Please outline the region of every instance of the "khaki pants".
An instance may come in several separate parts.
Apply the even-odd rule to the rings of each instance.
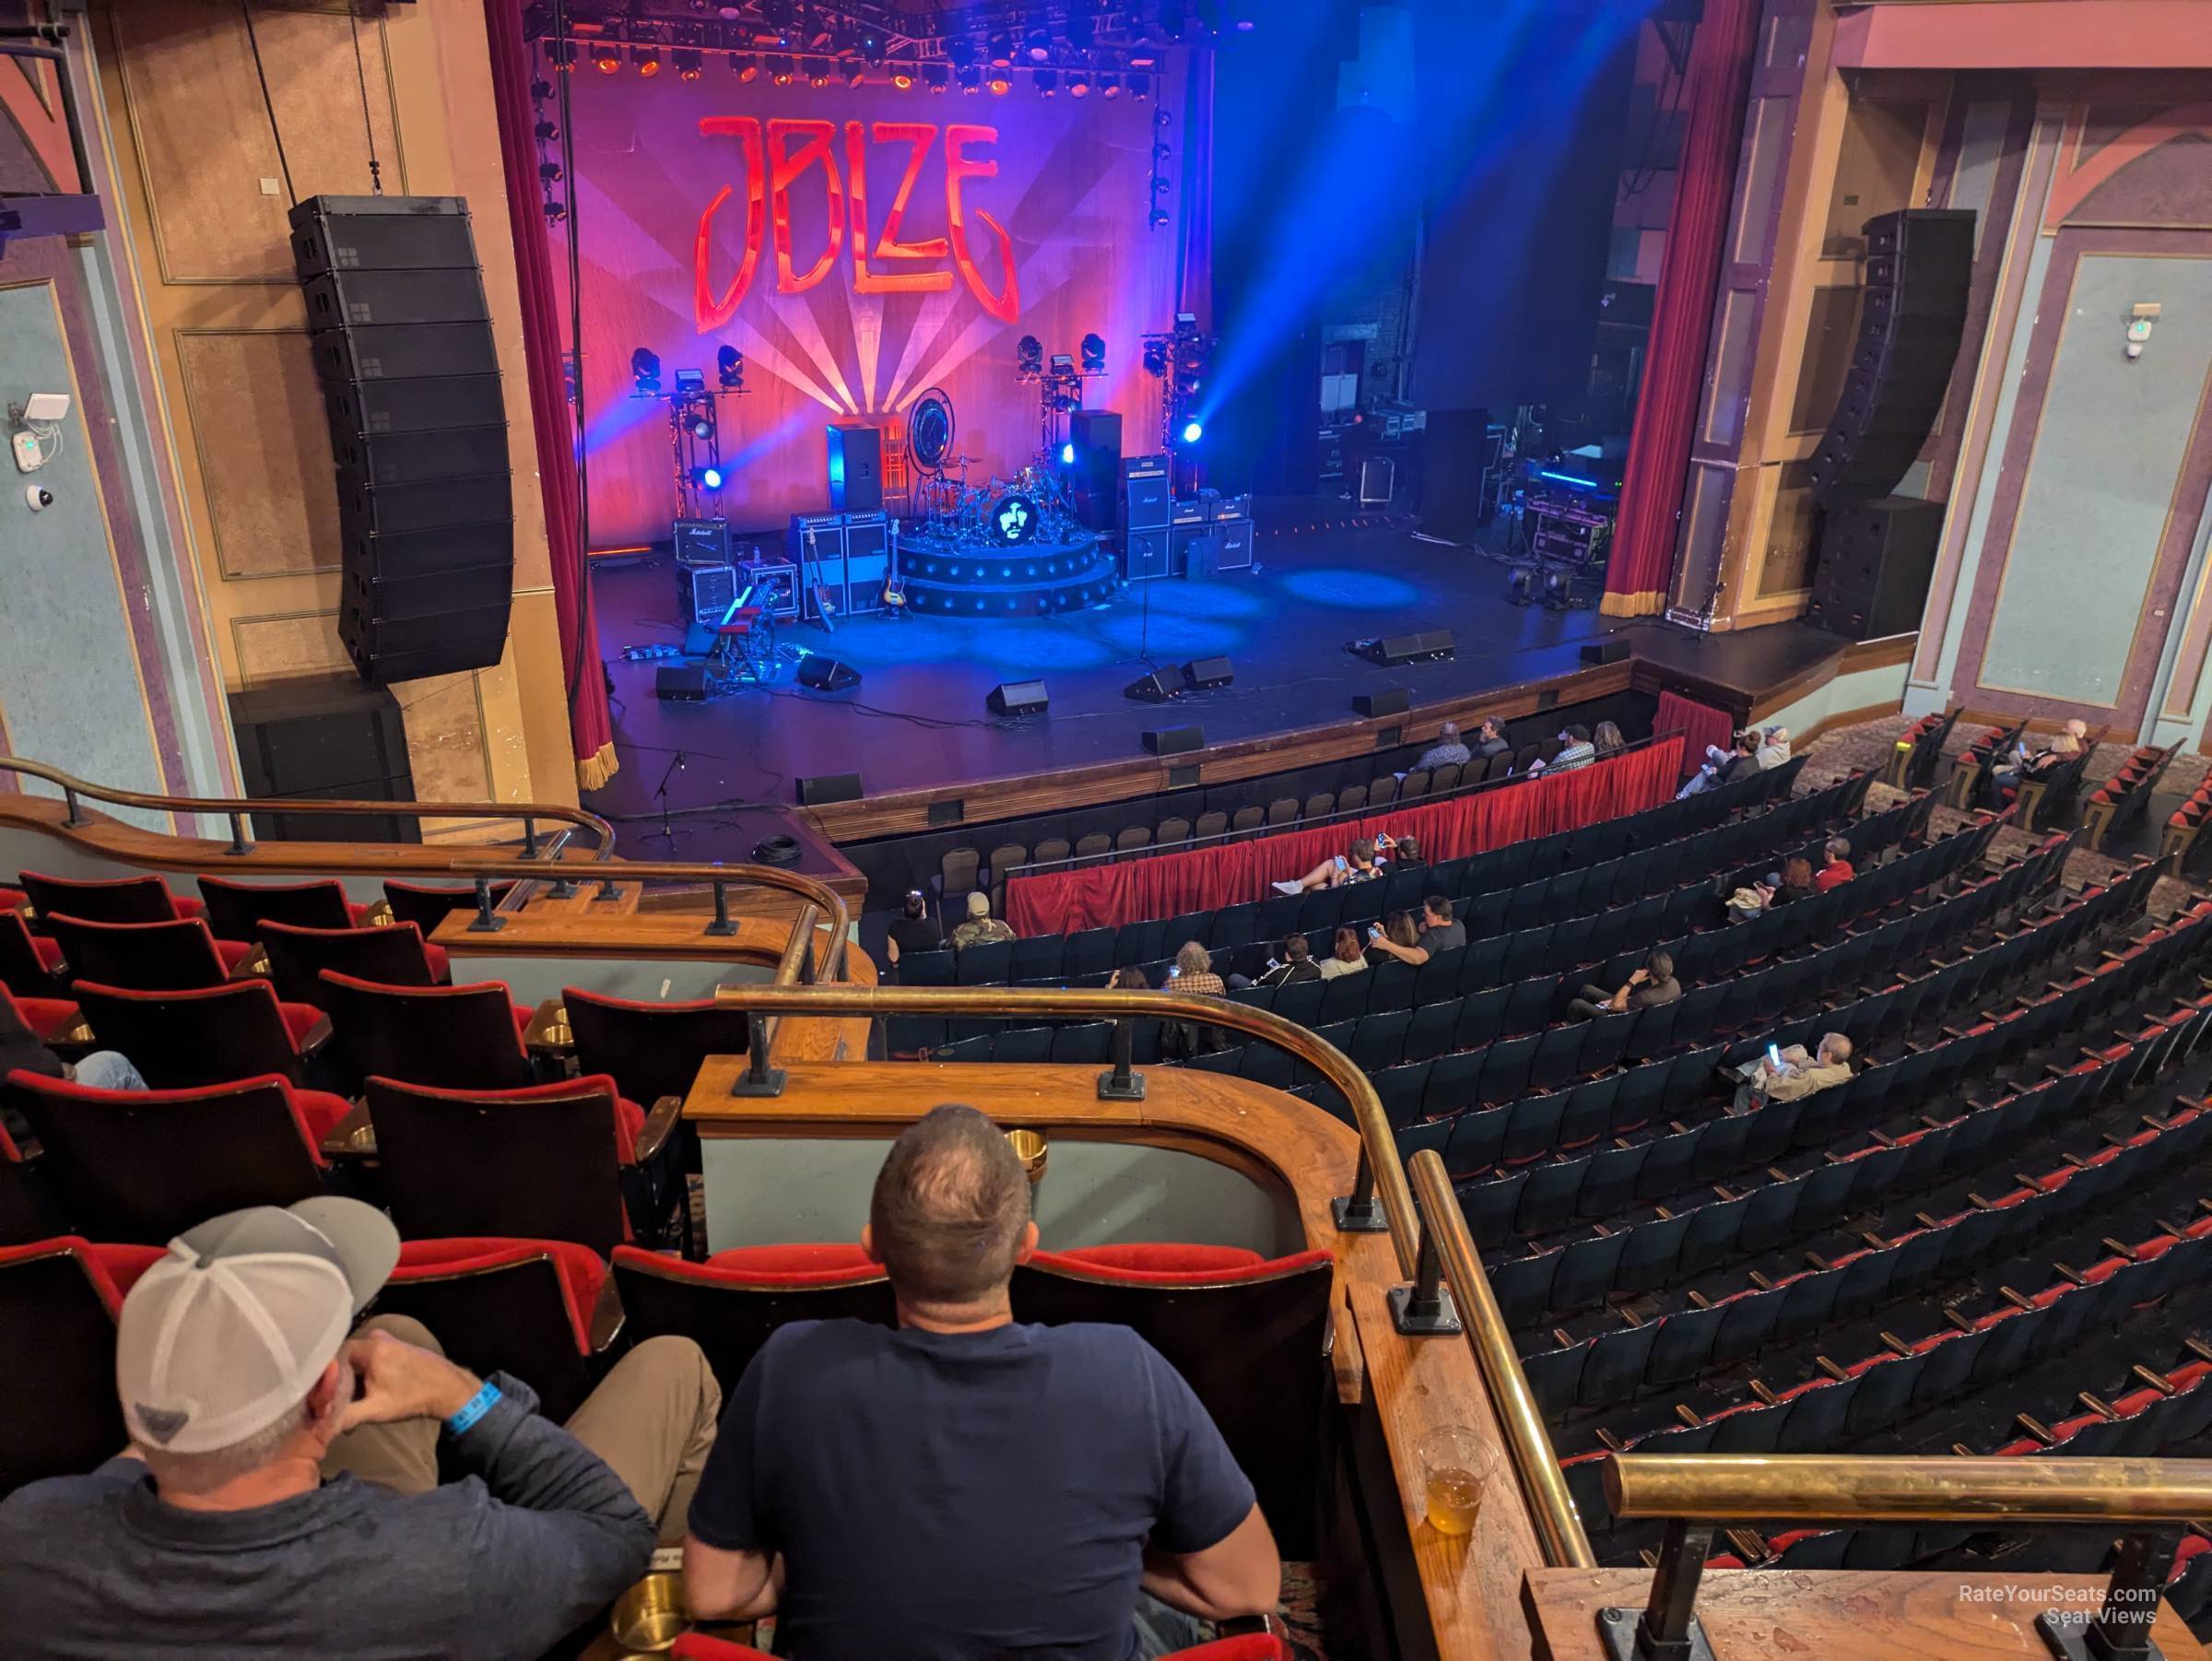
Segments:
[[[646,1513],[657,1520],[662,1546],[681,1544],[690,1502],[713,1441],[722,1406],[721,1392],[702,1352],[688,1338],[663,1337],[645,1340],[625,1355],[570,1419],[565,1428],[620,1477]],[[321,1467],[325,1478],[346,1472],[404,1494],[424,1493],[438,1484],[438,1421],[418,1420],[357,1427],[334,1441]],[[426,1327],[409,1317],[390,1315],[365,1322],[361,1330],[380,1330],[404,1341],[442,1355],[442,1348]]]

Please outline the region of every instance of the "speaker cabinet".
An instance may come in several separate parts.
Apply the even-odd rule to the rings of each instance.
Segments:
[[[832,775],[803,776],[797,780],[797,799],[802,806],[817,807],[860,800],[864,795],[862,777],[856,772]]]
[[[1123,522],[1130,531],[1165,531],[1170,523],[1171,511],[1169,460],[1166,456],[1155,455],[1124,459],[1121,465]]]
[[[1617,636],[1583,644],[1580,649],[1580,657],[1583,662],[1600,665],[1606,665],[1627,660],[1630,654],[1630,642]]]
[[[862,677],[858,670],[837,657],[811,653],[798,665],[797,678],[801,684],[812,689],[827,691],[841,690],[859,685]]]
[[[1019,715],[1041,713],[1048,709],[1049,700],[1045,684],[1041,679],[1019,682],[1001,683],[988,695],[987,703],[992,713],[1001,715]]]
[[[1398,666],[1410,663],[1451,658],[1456,654],[1453,632],[1447,629],[1382,638],[1369,643],[1359,654],[1384,666]]]
[[[1451,538],[1463,537],[1491,520],[1495,495],[1488,465],[1490,425],[1487,407],[1474,407],[1453,410],[1431,410],[1427,417],[1422,437],[1420,464],[1421,524],[1423,531]],[[1363,470],[1361,500],[1367,501]]]
[[[241,764],[243,794],[255,798],[384,801],[411,800],[414,790],[400,704],[392,692],[348,679],[287,683],[230,693],[228,703]],[[411,816],[286,814],[270,810],[253,815],[253,834],[266,841],[419,842],[419,821]]]
[[[1140,701],[1165,702],[1178,696],[1182,689],[1175,678],[1166,671],[1156,671],[1128,685],[1124,692],[1125,697]]]
[[[1131,526],[1125,533],[1123,564],[1124,581],[1132,583],[1167,577],[1171,570],[1170,545],[1171,534],[1166,527],[1146,530]]]
[[[1862,641],[1917,630],[1924,608],[1945,516],[1946,503],[1888,497],[1876,501],[1841,503],[1829,510],[1823,528],[1806,620],[1829,631]]]
[[[673,542],[676,560],[679,567],[689,564],[725,565],[731,563],[731,541],[728,522],[724,516],[700,519],[679,519],[673,522]]]
[[[827,429],[829,496],[833,512],[874,512],[883,510],[880,429],[861,423],[832,423]]]
[[[1355,694],[1352,701],[1356,713],[1370,718],[1406,713],[1409,708],[1409,693],[1405,688],[1387,688],[1376,691]]]
[[[1196,725],[1148,731],[1143,734],[1144,746],[1147,752],[1160,756],[1189,753],[1203,749],[1205,746],[1204,730]]]
[[[1194,690],[1208,689],[1232,684],[1234,677],[1232,665],[1230,659],[1218,656],[1194,660],[1183,665],[1181,670],[1186,686]]]
[[[1971,290],[1975,215],[1968,210],[1906,209],[1866,221],[1867,261],[1857,345],[1827,432],[1806,466],[1816,501],[1866,501],[1888,496],[1909,470],[1939,414],[1962,337]]]
[[[1218,545],[1218,569],[1222,571],[1249,570],[1253,565],[1254,528],[1252,519],[1240,517],[1218,520],[1214,527]]]
[[[1121,527],[1121,507],[1119,484],[1123,442],[1123,422],[1118,412],[1079,409],[1069,414],[1069,442],[1075,453],[1066,471],[1078,521],[1088,528],[1111,534]]]
[[[379,685],[494,666],[501,658],[510,619],[512,583],[512,503],[501,378],[466,206],[460,198],[314,196],[290,210],[291,241],[332,436],[340,529],[340,634],[362,678]]]
[[[703,702],[709,695],[709,671],[705,665],[662,665],[656,672],[655,696],[663,701]]]

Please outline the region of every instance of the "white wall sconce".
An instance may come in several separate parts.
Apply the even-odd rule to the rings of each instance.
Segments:
[[[2151,336],[2156,323],[2161,312],[2161,305],[2157,302],[2141,302],[2133,306],[2125,326],[2124,356],[2131,361],[2139,359]]]

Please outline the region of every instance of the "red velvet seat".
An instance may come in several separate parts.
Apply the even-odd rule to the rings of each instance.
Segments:
[[[0,909],[0,984],[23,995],[42,995],[60,989],[59,969],[64,959],[60,943],[48,936],[32,934],[23,914],[16,909]]]
[[[73,989],[100,1048],[118,1051],[131,1059],[150,1085],[161,1089],[182,1089],[278,1073],[296,1086],[304,1083],[306,1060],[302,1048],[324,1018],[312,1006],[281,1004],[266,980],[234,981],[210,987],[154,991],[109,986],[80,979]]]
[[[749,1031],[745,1012],[717,1004],[712,999],[653,1003],[610,997],[569,986],[561,994],[582,1071],[611,1074],[628,1097],[646,1103],[666,1095],[688,1096],[701,1062],[709,1055],[745,1054]]]
[[[655,1244],[667,1231],[667,1193],[641,1163],[659,1151],[641,1138],[645,1116],[635,1104],[621,1101],[611,1079],[599,1076],[500,1091],[441,1090],[371,1076],[365,1090],[384,1187],[394,1219],[405,1238],[492,1236],[573,1241],[605,1255],[634,1231]]]
[[[114,1314],[121,1298],[95,1253],[82,1237],[64,1236],[0,1250],[0,1498],[27,1482],[91,1470],[121,1450],[128,1441],[114,1386]]]
[[[427,942],[439,927],[456,909],[475,913],[477,896],[473,885],[415,884],[387,879],[382,891],[396,921],[415,924]],[[514,882],[492,882],[489,892],[495,908],[513,890]]]
[[[5,986],[0,986],[0,999],[4,999],[21,1024],[41,1041],[51,1041],[55,1034],[74,1025],[80,1015],[78,1005],[65,998],[39,996],[19,996]]]
[[[14,887],[0,886],[0,911],[22,909],[29,904],[29,894],[24,890]]]
[[[88,921],[123,924],[163,922],[203,915],[205,908],[197,899],[172,895],[164,878],[157,875],[109,879],[79,879],[57,878],[25,870],[18,879],[42,920],[58,912]]]
[[[601,1257],[573,1241],[495,1238],[414,1240],[403,1243],[398,1266],[378,1295],[373,1313],[406,1314],[423,1322],[453,1361],[481,1374],[500,1369],[530,1384],[540,1398],[542,1410],[558,1423],[575,1410],[591,1389],[592,1317],[608,1271]]]
[[[219,937],[241,940],[257,939],[262,924],[273,921],[310,927],[342,929],[367,925],[369,906],[348,901],[342,884],[334,879],[286,884],[250,882],[203,876],[197,878],[209,925]]]
[[[321,1141],[348,1109],[342,1098],[294,1089],[280,1074],[186,1090],[109,1091],[17,1069],[0,1087],[0,1099],[26,1120],[41,1146],[37,1167],[73,1228],[108,1241],[161,1243],[213,1215],[254,1205],[287,1205],[323,1192]]]
[[[1271,1634],[1260,1633],[1223,1638],[1169,1655],[1162,1661],[1296,1661],[1287,1642]],[[742,1644],[689,1632],[677,1640],[670,1654],[679,1661],[773,1661],[766,1653]]]
[[[667,1334],[690,1337],[703,1349],[725,1395],[735,1389],[746,1367],[777,1326],[796,1320],[854,1318],[895,1325],[895,1302],[882,1266],[862,1259],[857,1246],[764,1246],[721,1254],[705,1265],[622,1246],[613,1254],[613,1273],[625,1313],[625,1333],[637,1339]],[[827,1267],[832,1255],[846,1255],[847,1268]]]
[[[459,986],[393,985],[325,970],[320,976],[315,1003],[331,1014],[338,1061],[354,1081],[375,1076],[443,1089],[500,1090],[525,1088],[535,1081],[523,1037],[531,1011],[514,1004],[505,984],[493,982]]]
[[[400,922],[385,927],[308,928],[273,921],[263,924],[257,937],[268,953],[272,975],[280,996],[291,1001],[318,1004],[323,992],[317,978],[324,969],[388,986],[431,986],[450,982],[448,955],[441,948],[427,945],[416,925]]]
[[[217,940],[201,918],[140,923],[104,923],[56,913],[44,916],[45,925],[59,943],[70,975],[109,985],[147,990],[173,990],[221,984],[252,954],[252,943]]]

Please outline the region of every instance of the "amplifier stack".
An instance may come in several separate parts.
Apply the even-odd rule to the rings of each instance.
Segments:
[[[379,684],[495,666],[505,648],[512,586],[512,506],[505,412],[499,368],[466,205],[460,198],[312,196],[289,213],[296,270],[305,292],[312,348],[330,424],[342,531],[339,632],[362,678]]]
[[[811,620],[878,613],[885,609],[883,595],[890,574],[890,529],[887,514],[881,511],[792,515],[787,535],[786,557],[802,574],[802,613]]]
[[[1124,578],[1130,583],[1171,575],[1171,498],[1170,460],[1165,454],[1126,458],[1121,463],[1122,522],[1124,529]]]

